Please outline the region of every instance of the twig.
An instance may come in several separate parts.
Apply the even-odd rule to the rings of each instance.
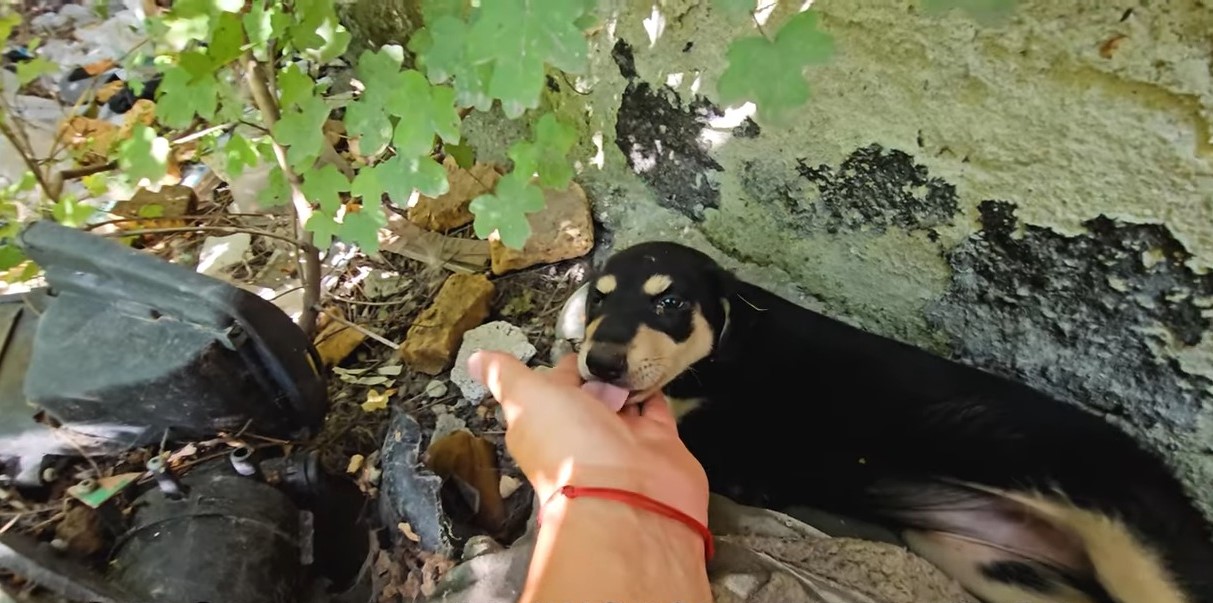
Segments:
[[[329,294],[328,298],[339,302],[358,305],[373,306],[388,306],[397,305],[411,301],[411,298],[404,298],[399,300],[378,302],[351,299]]]
[[[353,329],[395,350],[400,349],[400,344],[395,343],[361,326],[347,320],[337,315],[329,313],[324,313],[327,317],[338,323]],[[321,307],[317,304],[313,309],[319,311]]]
[[[278,164],[290,188],[296,232],[300,240],[306,243],[308,248],[305,253],[301,253],[301,281],[304,286],[303,310],[300,315],[298,325],[310,341],[314,337],[318,315],[316,309],[320,296],[321,268],[319,252],[315,247],[313,233],[304,228],[312,213],[312,207],[301,190],[301,181],[286,159],[286,152],[278,142],[271,137],[271,145]],[[281,116],[277,104],[259,63],[247,49],[243,55],[245,82],[265,122],[271,129]]]
[[[111,162],[76,168],[62,170],[58,172],[57,177],[60,181],[66,181],[116,169],[118,168],[118,161],[109,161]]]
[[[30,154],[33,149],[26,149],[20,141],[15,133],[9,126],[6,120],[0,120],[0,132],[11,144],[21,158],[24,164],[30,169],[39,185],[47,196],[54,202],[57,203],[59,199],[57,192],[52,189],[41,168]]]
[[[164,234],[194,232],[214,232],[230,234],[242,233],[270,238],[286,242],[297,246],[306,251],[310,248],[313,252],[318,251],[310,242],[294,240],[288,237],[269,232],[252,229],[231,227],[207,226],[188,226],[184,227],[156,228],[121,231],[110,233],[103,233],[99,236],[112,237],[134,236],[148,234]]]
[[[100,227],[115,224],[170,220],[215,220],[238,217],[273,219],[278,217],[271,214],[254,213],[225,212],[221,210],[215,213],[205,214],[189,214],[155,217],[126,217],[96,222],[84,226],[83,230],[93,230]]]
[[[222,131],[235,125],[231,123],[227,123],[207,128],[202,130],[170,141],[170,146],[175,146],[185,144],[206,136],[212,133]]]

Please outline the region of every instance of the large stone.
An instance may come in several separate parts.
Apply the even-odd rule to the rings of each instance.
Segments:
[[[504,321],[494,321],[477,327],[466,332],[450,375],[451,382],[457,386],[465,398],[473,403],[479,403],[490,394],[486,387],[470,376],[465,361],[475,352],[481,350],[490,350],[503,352],[512,355],[524,363],[529,362],[537,352],[536,347],[530,343],[524,331],[518,327]]]
[[[565,190],[544,189],[545,205],[543,210],[528,215],[532,233],[521,250],[510,249],[496,238],[490,239],[491,268],[495,274],[501,274],[537,265],[557,262],[583,256],[593,249],[594,243],[594,228],[589,203],[584,190],[575,181]]]
[[[465,332],[481,323],[488,315],[489,307],[495,293],[495,286],[483,274],[451,274],[443,284],[431,305],[421,312],[410,328],[400,349],[400,356],[414,370],[431,375],[435,375],[448,368]]]
[[[481,163],[474,164],[469,170],[459,166],[453,157],[449,156],[443,161],[449,184],[449,192],[437,197],[419,196],[417,202],[407,210],[408,219],[422,228],[437,232],[447,232],[473,222],[474,216],[469,209],[470,202],[478,196],[492,191],[501,175],[493,165]]]

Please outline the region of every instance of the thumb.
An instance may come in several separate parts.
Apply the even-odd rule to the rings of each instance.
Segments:
[[[475,351],[468,359],[467,364],[470,376],[488,389],[492,396],[503,408],[507,424],[512,424],[526,402],[531,396],[519,394],[528,391],[535,392],[534,386],[542,382],[542,377],[536,373],[511,354],[487,350]]]
[[[669,401],[663,393],[659,391],[645,400],[643,412],[641,419],[656,423],[669,430],[677,432],[677,421],[673,415],[669,405]]]

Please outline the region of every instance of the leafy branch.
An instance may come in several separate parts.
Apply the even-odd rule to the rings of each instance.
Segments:
[[[596,29],[597,0],[419,0],[423,26],[408,34],[405,47],[387,45],[352,56],[349,33],[339,21],[332,0],[175,0],[170,9],[147,20],[149,37],[131,64],[149,62],[158,74],[154,115],[129,127],[129,135],[99,151],[101,159],[48,177],[9,107],[0,105],[0,133],[19,151],[30,174],[0,191],[0,271],[24,261],[9,241],[27,214],[82,225],[94,210],[64,190],[64,183],[82,177],[90,193],[102,192],[108,184],[150,188],[163,182],[179,149],[197,146],[196,156],[216,158],[229,181],[252,168],[266,167],[269,180],[259,199],[268,207],[288,206],[295,236],[276,238],[296,244],[305,299],[300,325],[309,335],[315,327],[322,256],[337,239],[376,254],[389,206],[403,207],[418,195],[437,197],[451,190],[440,158],[451,155],[466,168],[475,152],[463,143],[462,120],[470,111],[499,107],[508,119],[525,119],[533,126],[530,135],[507,148],[512,169],[469,205],[476,237],[497,237],[508,247],[521,248],[532,235],[527,216],[544,208],[543,188],[565,188],[575,175],[571,156],[584,133],[542,105],[548,75],[563,77],[587,72],[590,32]],[[814,9],[797,12],[775,24],[759,24],[752,0],[706,0],[726,18],[753,20],[756,33],[731,41],[717,84],[718,101],[725,104],[754,102],[759,120],[780,124],[811,97],[805,68],[830,60],[836,45]],[[920,0],[925,13],[938,14],[960,8],[977,20],[1008,14],[1017,0]],[[16,66],[21,86],[55,70],[48,60],[36,59]],[[343,57],[352,67],[348,89],[332,76],[332,62]],[[21,18],[0,13],[0,39],[8,40]],[[44,201],[24,210],[18,199],[38,192]],[[150,228],[125,233],[164,233],[165,229]],[[406,67],[405,48],[413,55],[415,67]],[[187,229],[199,232],[220,232],[205,226]],[[268,238],[273,232],[245,231]]]

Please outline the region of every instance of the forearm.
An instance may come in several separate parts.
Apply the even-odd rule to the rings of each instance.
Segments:
[[[526,586],[519,603],[711,603],[712,598],[706,573],[703,540],[687,526],[666,517],[616,501],[591,498],[567,499],[557,495],[544,510],[543,524],[538,534]]]

